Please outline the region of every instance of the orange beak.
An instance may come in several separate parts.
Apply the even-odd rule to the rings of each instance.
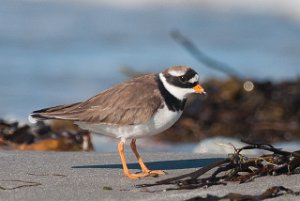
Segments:
[[[194,87],[192,88],[194,89],[196,93],[205,94],[207,93],[205,92],[203,87],[199,84],[198,84]]]

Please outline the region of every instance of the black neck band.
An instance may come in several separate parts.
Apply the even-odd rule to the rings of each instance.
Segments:
[[[165,101],[167,106],[169,110],[174,111],[182,111],[184,108],[186,101],[186,99],[183,99],[182,101],[178,99],[169,92],[164,86],[162,82],[159,77],[159,75],[157,75],[157,80],[160,92]]]

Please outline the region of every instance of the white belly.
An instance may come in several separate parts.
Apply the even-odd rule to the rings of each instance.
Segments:
[[[138,138],[157,134],[169,128],[178,120],[182,113],[182,111],[178,112],[174,112],[169,110],[165,105],[162,109],[159,109],[149,121],[143,124],[133,125],[128,125],[120,126],[112,124],[92,124],[84,122],[74,122],[81,128],[96,133],[114,137],[119,138],[123,140],[134,138]]]

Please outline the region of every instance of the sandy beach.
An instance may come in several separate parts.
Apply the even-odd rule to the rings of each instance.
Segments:
[[[141,180],[130,180],[123,176],[121,165],[119,161],[119,156],[115,153],[104,153],[64,152],[26,152],[2,151],[0,154],[1,161],[0,166],[0,185],[2,189],[0,192],[0,200],[28,200],[32,201],[45,200],[122,200],[185,200],[197,196],[205,196],[209,194],[217,195],[221,196],[231,192],[247,194],[260,194],[269,187],[282,185],[295,191],[299,191],[300,187],[299,183],[300,175],[286,176],[269,176],[257,179],[253,182],[242,184],[232,183],[226,186],[221,185],[203,189],[163,192],[163,187],[159,187],[143,189],[136,188],[135,185],[145,183],[151,183],[163,179],[191,172],[201,167],[209,164],[224,157],[216,155],[204,155],[184,153],[143,153],[144,158],[151,169],[165,169],[169,174],[158,178],[148,178]],[[133,171],[138,171],[138,165],[135,160],[133,155],[128,154],[128,158],[129,168]],[[271,200],[299,200],[299,196],[285,195]],[[4,190],[3,188],[8,189],[14,190]],[[156,190],[155,192],[146,192]]]

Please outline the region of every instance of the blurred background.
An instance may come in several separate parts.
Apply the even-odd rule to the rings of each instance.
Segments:
[[[150,150],[187,151],[194,151],[199,142],[212,137],[226,137],[271,143],[293,142],[293,146],[299,146],[300,92],[300,2],[292,0],[190,0],[159,1],[155,0],[54,0],[50,1],[38,0],[2,0],[0,10],[0,117],[2,121],[2,137],[6,143],[8,135],[12,135],[21,125],[28,124],[27,116],[34,110],[56,105],[84,100],[102,90],[127,79],[134,73],[157,72],[170,66],[179,64],[191,66],[197,71],[208,94],[205,98],[193,98],[180,122],[163,134],[152,139],[152,143],[146,143],[145,150]],[[237,73],[234,77],[207,67],[200,62],[173,38],[170,33],[176,29],[187,37],[205,54],[232,67]],[[110,145],[114,140],[93,135],[93,143],[96,151],[110,151],[116,149]],[[26,144],[36,143],[37,130],[28,127],[26,131],[34,135]],[[245,86],[245,80],[250,80],[250,91]],[[13,131],[3,131],[13,126]],[[12,126],[15,121],[20,124]],[[19,145],[25,141],[19,140]]]

